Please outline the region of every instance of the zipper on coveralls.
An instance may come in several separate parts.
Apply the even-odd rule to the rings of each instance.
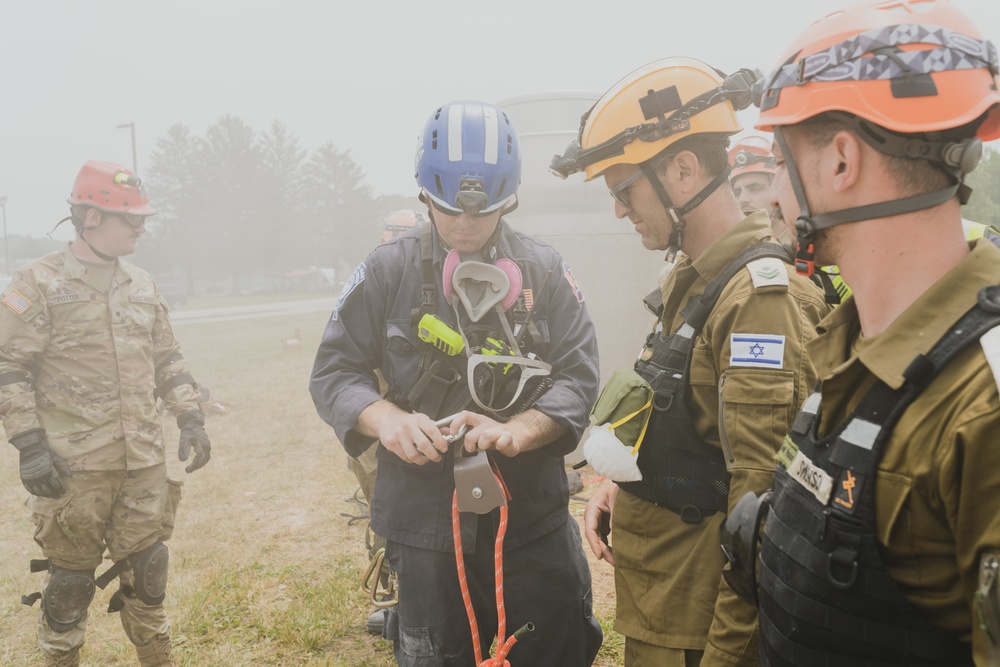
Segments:
[[[718,427],[721,445],[723,449],[728,464],[732,465],[734,461],[733,451],[727,435],[725,421],[725,404],[722,398],[724,385],[726,376],[724,372],[719,381],[718,390],[719,408]]]

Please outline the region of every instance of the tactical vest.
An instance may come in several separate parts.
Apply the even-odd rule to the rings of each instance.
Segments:
[[[788,251],[778,244],[764,243],[750,247],[728,265],[706,288],[702,295],[690,297],[681,313],[683,322],[676,332],[666,336],[656,330],[647,337],[644,350],[635,364],[635,371],[649,383],[654,391],[652,412],[643,445],[639,449],[637,462],[643,477],[641,481],[620,483],[620,487],[631,494],[680,514],[683,521],[699,524],[704,516],[727,511],[730,476],[721,449],[706,443],[698,433],[687,404],[693,342],[704,326],[724,288],[735,275],[751,261],[767,257],[779,258],[788,262]],[[662,314],[661,306],[652,308],[658,316]]]
[[[905,410],[955,355],[1000,323],[1000,286],[983,288],[978,303],[947,332],[927,356],[920,355],[906,368],[903,385],[896,391],[880,381],[868,391],[851,415],[823,438],[817,438],[822,400],[819,388],[805,401],[781,450],[774,480],[774,491],[763,534],[760,564],[760,622],[764,663],[771,666],[822,667],[902,665],[972,665],[971,647],[960,643],[956,637],[932,626],[923,613],[908,601],[888,573],[880,555],[875,522],[875,485],[878,463],[891,432]]]

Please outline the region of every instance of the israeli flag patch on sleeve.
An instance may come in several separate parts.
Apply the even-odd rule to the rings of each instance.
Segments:
[[[780,335],[745,333],[732,333],[730,337],[730,366],[734,367],[739,366],[778,369],[783,368],[783,357],[785,342],[785,335]]]
[[[339,312],[346,300],[357,286],[361,284],[365,278],[365,264],[361,263],[344,286],[339,296],[331,317],[332,321],[338,321]]]

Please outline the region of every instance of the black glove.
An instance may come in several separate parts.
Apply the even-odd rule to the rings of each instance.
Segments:
[[[177,424],[180,429],[179,450],[179,458],[182,462],[187,460],[191,449],[194,449],[195,456],[191,464],[185,468],[186,472],[190,473],[204,466],[210,459],[211,445],[204,428],[205,418],[204,413],[200,410],[189,410],[177,417]]]
[[[33,495],[51,498],[60,498],[66,490],[61,477],[73,475],[67,463],[49,448],[44,429],[37,428],[21,433],[9,440],[19,450],[20,460],[19,472],[22,483],[26,490]]]

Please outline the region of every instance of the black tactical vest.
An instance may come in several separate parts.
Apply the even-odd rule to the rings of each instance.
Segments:
[[[727,511],[730,476],[721,450],[706,443],[697,432],[691,413],[687,406],[690,368],[694,339],[701,331],[724,288],[733,277],[750,262],[765,257],[776,257],[788,262],[788,252],[779,244],[762,243],[747,249],[725,268],[706,288],[703,295],[690,297],[682,311],[683,323],[673,334],[667,336],[655,331],[648,336],[642,353],[635,364],[635,370],[654,389],[653,408],[643,445],[639,449],[637,463],[643,477],[642,481],[619,483],[622,489],[643,499],[676,512],[688,523],[699,523],[704,516]]]
[[[806,400],[782,448],[774,480],[774,491],[763,534],[759,577],[762,663],[770,666],[821,667],[903,665],[972,665],[971,646],[936,628],[904,596],[885,568],[876,538],[875,487],[877,464],[893,428],[907,407],[958,352],[1000,323],[1000,285],[980,291],[979,304],[960,319],[926,356],[918,356],[904,372],[904,385],[896,391],[880,381],[866,394],[852,414],[825,437],[816,437],[823,399],[818,389]]]

